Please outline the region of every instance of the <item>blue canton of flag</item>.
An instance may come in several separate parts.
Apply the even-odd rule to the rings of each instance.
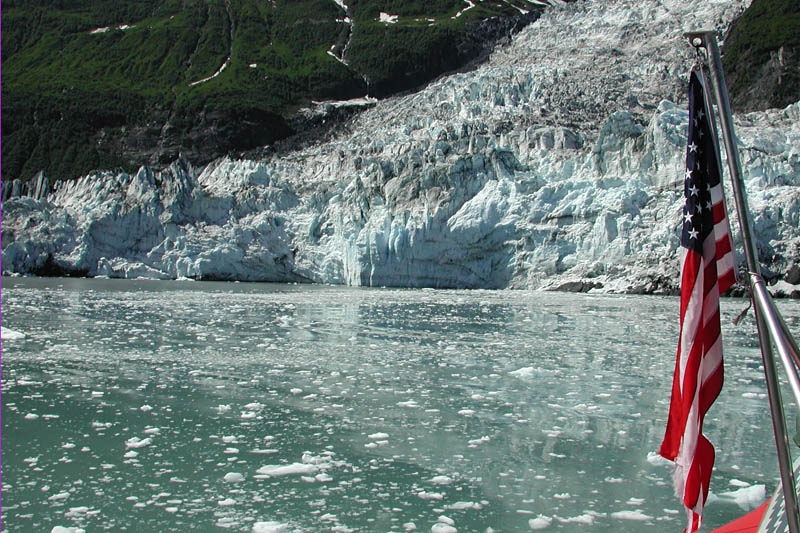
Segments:
[[[693,71],[690,95],[691,104],[695,101],[701,105],[689,105],[692,112],[689,125],[684,188],[685,202],[683,216],[682,247],[702,253],[702,245],[714,230],[715,220],[713,209],[714,203],[719,203],[720,199],[715,202],[712,199],[712,189],[720,184],[720,173],[717,167],[716,147],[711,133],[710,124],[703,105],[702,87],[697,79],[697,75]]]

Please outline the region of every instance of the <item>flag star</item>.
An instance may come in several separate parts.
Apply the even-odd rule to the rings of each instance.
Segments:
[[[691,179],[693,171],[687,168],[685,175],[685,179]]]
[[[706,202],[706,209],[712,209],[713,206],[711,201],[710,200]]]
[[[703,111],[702,109],[698,111],[697,116],[698,119],[702,119],[705,116]]]
[[[697,127],[698,127],[698,120],[696,117],[693,121],[694,126]]]
[[[704,133],[702,129],[698,129],[697,132],[699,138],[702,139]]]
[[[687,211],[685,215],[684,214],[684,218],[687,223],[691,223],[692,219],[694,215],[691,214]]]
[[[688,147],[690,152],[697,152],[698,147],[693,141]]]
[[[696,230],[693,229],[688,232],[690,238],[695,239],[697,239],[697,237],[699,234],[700,233]]]
[[[693,184],[689,189],[690,194],[693,195],[698,195],[699,191],[695,185]],[[687,173],[689,172],[688,170]]]

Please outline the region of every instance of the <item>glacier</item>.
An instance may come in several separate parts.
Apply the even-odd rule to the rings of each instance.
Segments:
[[[695,53],[681,33],[702,28],[722,30],[748,5],[746,0],[590,0],[553,6],[475,69],[442,77],[416,93],[381,100],[352,118],[330,140],[287,153],[250,158],[229,156],[198,169],[181,159],[160,172],[144,166],[134,173],[103,171],[49,187],[43,175],[29,184],[3,183],[2,272],[132,278],[308,282],[361,286],[546,289],[640,293],[675,293],[678,284],[680,223],[687,119],[685,86]],[[800,101],[788,107],[735,116],[735,127],[760,258],[767,278],[791,294],[800,280]],[[739,235],[733,203],[728,201],[735,243]]]

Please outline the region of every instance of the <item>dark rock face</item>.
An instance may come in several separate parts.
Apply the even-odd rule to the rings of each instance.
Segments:
[[[747,112],[784,107],[800,100],[800,4],[795,0],[753,0],[752,4],[732,25],[725,39],[722,53],[732,108],[736,112]]]

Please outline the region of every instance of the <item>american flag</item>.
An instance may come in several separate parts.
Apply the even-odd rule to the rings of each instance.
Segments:
[[[718,297],[735,283],[735,257],[732,247],[720,176],[716,144],[709,121],[709,108],[705,104],[702,82],[697,72],[692,71],[689,85],[689,121],[684,188],[685,203],[683,211],[681,277],[680,332],[668,422],[659,454],[675,463],[674,479],[676,494],[684,504],[688,517],[687,533],[698,531],[701,523],[703,506],[707,498],[714,459],[714,447],[702,434],[704,416],[720,392],[723,382],[722,345]]]

